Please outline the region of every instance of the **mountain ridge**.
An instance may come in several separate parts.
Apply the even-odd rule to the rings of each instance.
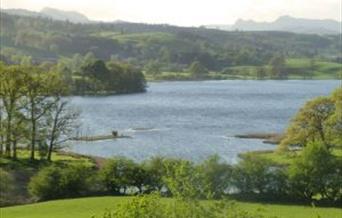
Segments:
[[[205,27],[229,31],[239,30],[242,31],[281,31],[298,33],[313,34],[336,34],[340,33],[340,30],[342,23],[338,21],[331,19],[318,19],[296,18],[288,15],[284,15],[279,17],[275,20],[271,22],[258,22],[253,20],[249,20],[239,19],[232,25],[209,25]]]

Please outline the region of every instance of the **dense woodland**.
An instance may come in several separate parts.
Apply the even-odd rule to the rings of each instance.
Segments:
[[[198,61],[210,71],[220,71],[227,67],[252,65],[259,66],[267,64],[276,56],[282,55],[286,58],[310,58],[314,57],[337,62],[341,57],[341,43],[338,35],[327,35],[323,36],[282,32],[242,32],[236,31],[228,32],[203,28],[189,28],[166,25],[154,25],[131,23],[107,23],[77,24],[44,18],[24,17],[1,13],[1,59],[7,63],[18,63],[28,61],[35,63],[40,63],[46,61],[55,62],[62,57],[70,58],[76,54],[85,55],[90,52],[97,58],[106,61],[113,59],[127,62],[139,68],[143,68],[152,61],[157,61],[163,71],[180,71],[190,66],[194,61]]]

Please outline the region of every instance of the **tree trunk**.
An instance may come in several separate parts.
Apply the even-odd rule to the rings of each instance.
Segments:
[[[10,157],[11,153],[11,131],[12,133],[11,127],[12,129],[11,123],[12,117],[11,113],[8,113],[7,123],[6,134],[6,140],[5,149],[6,147],[5,155],[8,157]]]
[[[16,138],[13,142],[13,159],[15,159],[16,161],[17,157],[17,141]]]
[[[47,159],[49,161],[51,161],[51,159],[53,148],[53,143],[51,139],[48,150]]]
[[[31,141],[31,154],[30,159],[33,161],[35,158],[35,151],[36,135],[36,124],[35,120],[32,119],[31,121],[32,123]]]

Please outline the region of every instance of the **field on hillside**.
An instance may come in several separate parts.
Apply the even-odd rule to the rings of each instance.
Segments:
[[[318,60],[313,60],[306,58],[292,58],[286,60],[285,66],[288,72],[288,79],[297,80],[306,79],[323,80],[340,79],[342,75],[342,64],[316,59]],[[257,79],[257,73],[259,66],[235,66],[227,68],[221,72],[210,71],[208,75],[202,76],[201,80],[202,79],[215,80],[230,80],[234,79],[243,80],[245,79],[250,80]],[[177,80],[194,80],[193,76],[186,69],[182,72],[160,72],[159,74],[153,75],[145,73],[145,76],[148,81]],[[263,66],[266,74],[264,79],[270,79],[267,74],[269,73],[271,67],[268,64]]]
[[[85,198],[66,200],[61,200],[39,203],[29,205],[1,208],[1,218],[79,218],[101,218],[103,214],[106,210],[111,210],[115,208],[115,205],[128,201],[131,197],[94,197],[92,198]],[[276,216],[280,218],[314,218],[318,217],[323,218],[341,218],[342,214],[342,209],[334,208],[314,208],[307,206],[300,206],[284,205],[270,204],[250,203],[238,202],[237,205],[243,209],[250,211],[258,211],[267,216]]]

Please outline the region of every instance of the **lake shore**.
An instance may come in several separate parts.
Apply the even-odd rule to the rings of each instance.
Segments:
[[[249,133],[247,134],[241,134],[235,135],[236,138],[251,139],[259,139],[263,140],[263,143],[270,144],[279,144],[282,139],[284,134],[280,133]]]

